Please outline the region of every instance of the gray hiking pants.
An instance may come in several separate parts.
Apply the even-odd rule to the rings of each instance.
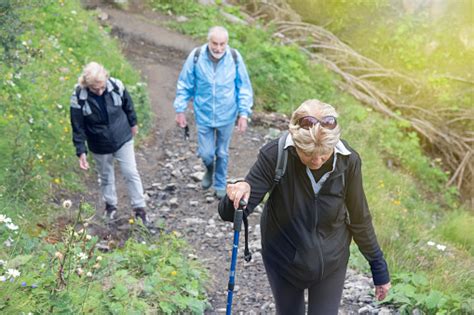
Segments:
[[[140,176],[137,169],[134,150],[134,143],[133,139],[124,144],[118,151],[110,154],[93,154],[96,164],[96,168],[99,178],[101,192],[104,200],[107,204],[115,206],[117,205],[117,198],[115,182],[114,161],[117,160],[120,167],[121,173],[124,177],[131,203],[132,208],[145,207],[144,192]]]

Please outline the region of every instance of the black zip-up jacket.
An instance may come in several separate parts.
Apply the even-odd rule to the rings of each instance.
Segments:
[[[73,142],[76,148],[76,153],[78,157],[83,153],[87,153],[86,140],[88,149],[94,153],[101,154],[108,154],[113,153],[120,149],[122,145],[132,139],[131,127],[137,125],[137,119],[132,99],[121,81],[111,77],[107,82],[106,89],[104,92],[105,104],[107,115],[102,112],[100,107],[87,88],[83,88],[76,86],[71,98],[70,111],[70,115],[73,134]]]
[[[315,196],[311,182],[306,172],[306,167],[300,160],[293,145],[289,147],[287,168],[279,184],[275,186],[265,206],[261,219],[262,255],[268,264],[294,285],[301,288],[309,287],[313,283],[321,281],[339,268],[346,268],[349,256],[349,245],[353,237],[360,250],[370,264],[375,286],[385,284],[390,281],[387,265],[377,241],[362,183],[361,162],[359,155],[344,142],[342,143],[351,153],[347,155],[338,154],[334,170],[323,184],[318,194]],[[273,187],[278,145],[278,139],[267,144],[260,150],[258,158],[245,179],[251,186],[251,192],[246,211],[248,215],[261,202],[265,195]],[[221,204],[227,209],[234,208],[227,196]]]

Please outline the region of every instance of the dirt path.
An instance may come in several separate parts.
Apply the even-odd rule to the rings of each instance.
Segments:
[[[210,279],[207,290],[211,307],[205,314],[225,314],[228,276],[233,233],[231,225],[220,220],[217,214],[217,201],[213,196],[212,191],[201,191],[199,183],[199,173],[203,171],[202,164],[196,154],[196,132],[193,123],[192,113],[187,114],[192,136],[188,141],[184,140],[183,131],[175,126],[172,103],[175,96],[175,88],[178,75],[185,58],[192,49],[200,44],[187,37],[167,29],[163,26],[168,17],[143,9],[139,1],[135,1],[128,12],[117,10],[102,4],[98,1],[88,1],[91,8],[98,6],[107,16],[104,22],[112,27],[112,34],[119,38],[125,54],[131,63],[140,71],[147,84],[153,112],[155,116],[152,134],[137,150],[137,161],[148,198],[149,216],[156,222],[162,220],[167,231],[174,230],[181,234],[191,245],[190,257],[197,259],[209,270]],[[238,257],[236,287],[234,297],[233,313],[256,314],[274,313],[274,305],[259,251],[260,247],[259,222],[260,213],[256,212],[250,219],[250,246],[254,259],[249,263],[244,263],[243,258]],[[249,131],[243,135],[235,133],[232,141],[229,176],[239,177],[244,176],[255,159],[259,147],[265,143],[268,130],[261,126],[251,125]],[[380,309],[373,305],[369,292],[370,288],[370,279],[349,270],[340,314],[379,313]],[[118,192],[122,204],[126,205],[128,201],[123,185],[119,183]],[[379,314],[391,314],[385,308]]]

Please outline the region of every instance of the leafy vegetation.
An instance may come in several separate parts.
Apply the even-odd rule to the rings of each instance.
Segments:
[[[112,76],[120,78],[132,95],[141,126],[145,131],[150,127],[151,116],[145,83],[140,82],[139,75],[122,56],[117,42],[111,39],[107,31],[97,24],[95,17],[81,8],[79,1],[47,0],[33,2],[24,0],[7,0],[0,3],[0,131],[3,136],[0,143],[0,314],[68,314],[91,313],[97,314],[190,313],[201,314],[207,304],[202,287],[206,278],[203,269],[185,256],[188,250],[178,234],[162,235],[158,241],[146,233],[144,228],[131,220],[132,236],[125,246],[110,253],[100,253],[95,246],[98,239],[87,234],[87,221],[83,219],[95,213],[95,209],[85,204],[78,206],[68,200],[63,203],[67,211],[57,205],[66,193],[83,191],[82,177],[75,172],[77,161],[72,143],[69,119],[69,99],[84,64],[93,60],[104,64]],[[48,217],[55,217],[59,211],[65,211],[73,218],[72,224],[55,229],[47,227]]]
[[[362,155],[365,188],[380,242],[385,253],[392,273],[394,289],[389,301],[399,306],[403,312],[416,308],[425,312],[443,314],[451,311],[465,313],[473,309],[473,282],[472,275],[473,259],[468,250],[473,246],[468,224],[457,224],[473,216],[465,211],[453,211],[461,208],[455,189],[444,189],[448,178],[439,166],[439,161],[431,160],[423,154],[419,139],[415,133],[408,131],[408,126],[385,118],[360,104],[352,98],[336,90],[333,83],[336,79],[321,67],[310,62],[297,48],[280,45],[277,38],[271,37],[272,30],[263,28],[258,22],[250,27],[229,23],[219,12],[230,10],[224,6],[201,7],[193,1],[148,0],[154,8],[190,18],[185,22],[170,22],[170,26],[204,41],[209,27],[222,24],[230,31],[230,46],[238,48],[244,57],[250,74],[256,97],[255,104],[256,110],[275,110],[288,114],[304,100],[310,98],[317,98],[335,105],[341,115],[340,120],[343,130],[343,136]],[[366,263],[361,261],[361,256],[356,254],[351,259],[351,263],[366,270]],[[354,5],[369,3],[362,1],[355,1]],[[386,1],[376,1],[377,5],[383,5]],[[240,17],[238,10],[230,11]]]
[[[67,226],[62,238],[57,239],[50,233],[43,233],[39,236],[49,241],[44,242],[25,233],[22,225],[17,225],[6,215],[0,213],[0,240],[3,246],[0,256],[0,312],[7,314],[75,314],[82,313],[105,314],[137,314],[152,313],[175,314],[182,311],[201,315],[208,304],[202,288],[206,275],[196,263],[179,254],[187,251],[185,243],[177,237],[177,232],[162,236],[158,241],[150,237],[145,227],[132,221],[132,236],[125,246],[110,253],[102,253],[97,250],[98,237],[86,234],[87,221],[82,218],[86,210],[94,212],[88,204],[82,204],[77,211],[72,212],[76,217],[72,225]],[[26,224],[27,220],[18,218]]]

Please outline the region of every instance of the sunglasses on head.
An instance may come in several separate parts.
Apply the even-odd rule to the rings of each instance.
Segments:
[[[325,116],[320,119],[320,120],[312,116],[303,116],[299,121],[299,126],[304,129],[308,130],[315,125],[319,123],[322,127],[331,130],[337,127],[337,122],[336,117],[332,116]]]

